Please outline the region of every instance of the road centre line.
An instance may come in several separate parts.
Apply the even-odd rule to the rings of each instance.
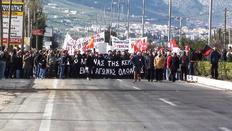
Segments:
[[[131,86],[135,89],[138,90],[143,90],[135,86]]]
[[[220,127],[218,128],[222,131],[232,131],[232,130],[229,129],[225,127]]]
[[[175,107],[178,106],[172,102],[162,98],[160,98],[158,99],[165,103]]]
[[[43,114],[40,126],[39,131],[48,131],[50,130],[51,122],[52,115],[54,104],[55,95],[55,91],[51,90],[53,91],[50,91],[48,98],[47,103],[45,107],[44,114]],[[58,80],[54,80],[53,83],[53,88],[57,88],[57,86]]]
[[[143,90],[135,86],[131,86],[135,89],[138,90]],[[124,81],[120,79],[116,79],[118,80],[117,81],[122,82]]]

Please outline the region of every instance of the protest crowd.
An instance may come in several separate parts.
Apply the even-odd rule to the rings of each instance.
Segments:
[[[20,79],[30,79],[35,78],[39,79],[50,78],[58,78],[62,79],[67,78],[85,78],[89,79],[98,78],[134,78],[134,82],[139,81],[143,78],[151,82],[155,80],[156,81],[169,80],[174,82],[176,79],[185,80],[187,79],[187,74],[193,75],[195,74],[194,70],[196,61],[200,60],[204,57],[200,51],[185,52],[181,54],[173,53],[167,50],[158,49],[141,52],[132,53],[131,55],[128,51],[110,51],[106,54],[99,54],[98,52],[89,50],[83,53],[78,50],[74,51],[74,55],[69,55],[66,50],[37,50],[33,49],[29,51],[25,51],[23,52],[19,49],[13,49],[11,52],[3,48],[0,53],[0,79],[4,78],[13,79],[15,78]],[[232,53],[231,47],[224,55],[224,51],[220,52],[215,49],[211,53],[210,59],[212,66],[211,74],[213,78],[218,79],[218,63],[220,59],[226,60]],[[119,69],[124,68],[126,69]]]

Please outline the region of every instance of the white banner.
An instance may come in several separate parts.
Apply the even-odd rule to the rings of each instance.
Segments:
[[[63,49],[68,50],[69,54],[72,55],[73,55],[75,50],[80,50],[81,52],[85,52],[87,49],[88,51],[87,46],[87,45],[91,37],[88,37],[80,38],[76,40],[75,40],[68,34],[66,34],[63,46]],[[107,50],[107,43],[103,42],[105,41],[105,37],[104,32],[96,34],[92,37],[94,37],[94,47],[97,52],[97,49],[100,54],[100,52],[105,53]]]
[[[111,36],[112,44],[113,51],[114,50],[119,51],[122,51],[129,50],[130,46],[129,44],[129,40],[121,40],[116,37]]]

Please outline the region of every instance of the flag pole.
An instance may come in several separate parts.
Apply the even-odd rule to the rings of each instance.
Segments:
[[[142,18],[142,37],[144,37],[144,29],[145,19],[144,21],[145,13],[145,0],[143,0],[143,5]]]
[[[8,16],[9,19],[8,32],[7,47],[8,49],[10,45],[11,33],[11,20],[12,16],[11,18],[12,14],[12,0],[10,0],[9,7],[9,18]]]
[[[128,0],[128,4],[127,17],[127,28],[128,26],[127,30],[128,34],[127,35],[128,40],[130,36],[130,35],[129,31],[130,33],[130,0]]]
[[[172,0],[169,0],[169,22],[168,27],[169,25],[168,29],[169,27],[168,32],[168,42],[170,42],[171,38],[171,24],[172,10]]]
[[[208,32],[208,45],[212,44],[211,43],[211,36],[212,30],[211,32],[212,28],[212,12],[213,0],[210,0],[209,5],[209,19]]]

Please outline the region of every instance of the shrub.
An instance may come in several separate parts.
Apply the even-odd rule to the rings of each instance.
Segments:
[[[232,80],[232,62],[220,62],[219,65],[219,79],[226,80]],[[196,70],[198,75],[209,77],[211,76],[211,66],[210,62],[206,61],[200,61],[197,63],[197,67],[196,65],[197,69]]]

